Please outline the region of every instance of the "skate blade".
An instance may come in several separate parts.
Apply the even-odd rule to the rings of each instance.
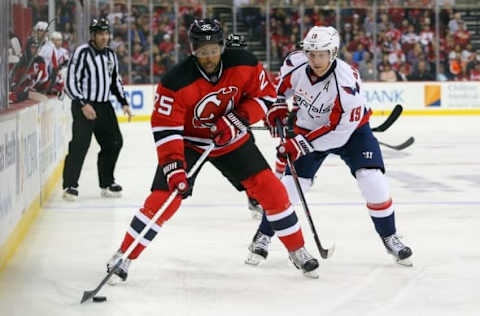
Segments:
[[[319,269],[317,269],[307,272],[303,272],[303,275],[308,278],[317,279],[319,278],[319,274],[317,270]]]
[[[395,262],[400,265],[407,267],[412,267],[413,265],[412,260],[411,262],[410,258],[405,258],[407,259],[395,259]]]
[[[62,196],[62,198],[66,201],[72,202],[77,201],[78,198],[79,197],[68,193],[64,193]]]
[[[256,266],[264,262],[265,260],[265,258],[260,255],[254,253],[250,253],[246,259],[245,262],[245,264]]]
[[[122,194],[121,192],[114,192],[102,191],[101,194],[102,197],[107,198],[119,198],[123,195]]]
[[[122,282],[124,281],[118,276],[119,275],[113,274],[109,280],[107,282],[108,285],[113,286],[117,285]]]

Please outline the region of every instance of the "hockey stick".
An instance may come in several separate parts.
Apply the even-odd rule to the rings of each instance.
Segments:
[[[295,186],[300,197],[304,211],[308,220],[315,242],[321,257],[324,259],[326,259],[332,256],[335,249],[335,244],[330,248],[324,248],[321,243],[317,232],[312,219],[310,211],[308,206],[297,175],[296,170],[293,163],[287,154],[287,162],[294,180]],[[277,129],[278,129],[282,144],[286,143],[285,142],[285,132],[279,120],[276,120]]]
[[[403,111],[403,107],[399,104],[397,104],[384,122],[378,126],[373,128],[372,129],[373,132],[383,132],[387,130],[399,117]],[[250,128],[253,130],[268,130],[268,127],[264,126],[251,126]]]
[[[378,126],[373,128],[372,129],[373,132],[383,132],[389,128],[398,118],[401,114],[403,110],[403,107],[399,104],[397,104],[384,122]]]
[[[135,248],[143,237],[150,229],[162,214],[165,210],[172,202],[178,194],[178,190],[176,188],[168,197],[162,206],[156,213],[149,222],[139,234],[123,255],[106,276],[94,290],[88,290],[84,291],[80,304],[86,301],[95,297],[95,296],[116,271],[119,267],[122,262],[126,259]],[[212,143],[202,154],[189,171],[187,175],[188,178],[194,175],[195,173],[205,160],[214,147],[214,143]]]
[[[390,145],[379,141],[379,144],[391,149],[399,151],[404,149],[410,146],[414,143],[415,140],[413,136],[412,136],[409,138],[404,142],[398,145]]]

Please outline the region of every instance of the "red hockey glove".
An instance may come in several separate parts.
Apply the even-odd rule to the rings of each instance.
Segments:
[[[249,125],[245,123],[244,124],[245,120],[239,117],[232,112],[230,112],[217,120],[215,125],[211,129],[212,138],[217,146],[223,146],[227,144],[239,134],[247,130],[247,125]]]
[[[277,118],[279,120],[282,126],[282,128],[287,125],[288,107],[286,103],[277,103],[272,106],[272,108],[267,112],[266,117],[266,122],[267,126],[269,129],[272,136],[273,137],[279,137],[279,133],[277,129],[276,122]]]
[[[313,147],[303,135],[297,135],[296,137],[288,139],[285,143],[277,147],[277,156],[279,160],[285,163],[287,162],[287,156],[289,156],[292,162],[296,160],[302,156],[314,151]]]
[[[183,166],[183,162],[179,160],[175,160],[166,164],[162,167],[164,175],[170,191],[177,189],[182,197],[184,199],[191,195],[191,187],[188,182],[187,175]]]

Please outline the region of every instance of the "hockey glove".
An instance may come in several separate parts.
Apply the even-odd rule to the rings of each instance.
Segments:
[[[183,166],[183,162],[179,160],[175,160],[166,164],[162,167],[164,175],[170,191],[177,189],[179,193],[183,199],[187,198],[192,193],[192,189],[188,182],[187,175]]]
[[[277,129],[276,122],[276,120],[279,120],[282,126],[282,128],[286,126],[287,125],[288,107],[286,103],[277,103],[273,105],[271,109],[267,111],[266,118],[266,123],[269,130],[273,138],[278,137],[279,137],[279,133]]]
[[[277,149],[277,157],[281,162],[286,163],[287,161],[287,155],[292,162],[296,160],[302,156],[314,151],[314,149],[307,139],[302,135],[297,135],[296,137],[288,139],[285,143],[278,146]]]
[[[275,162],[275,172],[274,172],[278,179],[280,179],[284,176],[286,168],[286,163],[282,161],[278,158],[277,158]]]
[[[232,112],[230,112],[217,120],[215,125],[211,127],[211,132],[214,143],[218,146],[224,146],[241,133],[247,130],[248,123],[247,125],[244,120]]]

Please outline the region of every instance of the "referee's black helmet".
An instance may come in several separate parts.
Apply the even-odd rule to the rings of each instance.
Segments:
[[[89,28],[90,32],[105,31],[111,32],[110,31],[110,24],[108,20],[104,18],[96,19],[95,17],[91,22]]]
[[[195,19],[191,25],[189,29],[188,35],[192,51],[194,51],[199,48],[202,44],[211,43],[215,43],[224,46],[224,35],[221,24],[215,19],[205,18],[207,19]]]

